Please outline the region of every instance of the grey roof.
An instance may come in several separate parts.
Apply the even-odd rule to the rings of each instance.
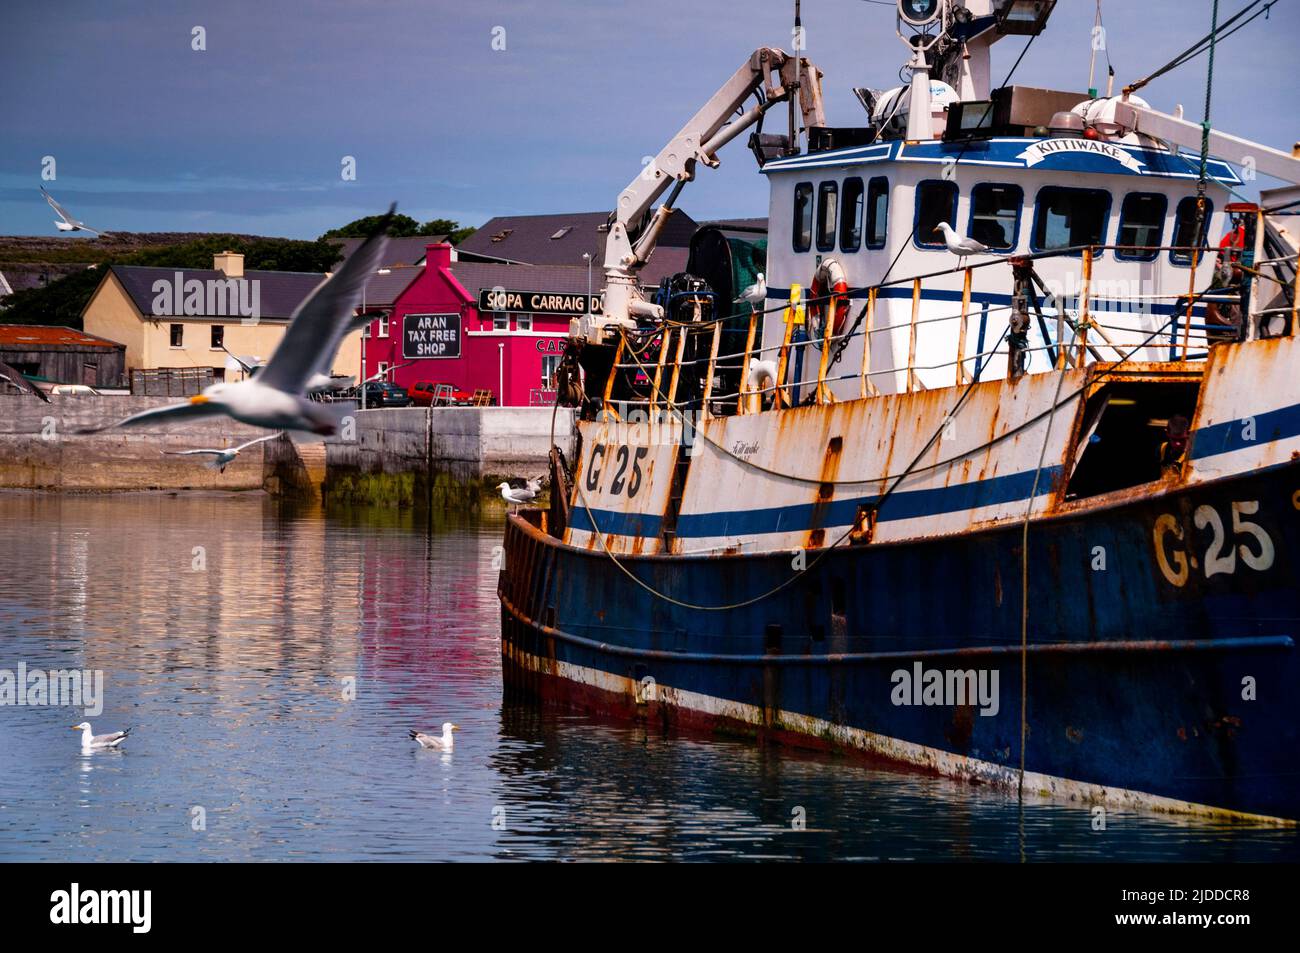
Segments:
[[[480,290],[499,287],[508,290],[523,290],[575,294],[586,294],[588,286],[588,272],[586,266],[558,265],[531,266],[527,265],[455,261],[450,264],[451,273],[464,288],[476,297]],[[599,293],[604,281],[598,268],[593,268],[591,275],[593,293]]]
[[[583,252],[593,254],[598,268],[603,257],[605,234],[599,228],[608,222],[609,212],[569,213],[494,217],[458,245],[460,252],[512,262],[539,265],[584,265]],[[659,247],[686,247],[696,228],[696,222],[679,209],[669,219],[658,242]]]
[[[262,319],[288,319],[306,296],[326,278],[324,274],[249,270],[244,273],[244,279],[258,281],[260,315]],[[155,296],[153,284],[159,280],[173,281],[176,273],[181,272],[183,280],[225,280],[225,274],[217,270],[114,265],[110,270],[118,279],[142,315],[152,315]]]
[[[388,274],[377,273],[371,276],[366,283],[363,302],[366,309],[391,306],[398,296],[418,277],[423,273],[423,266],[403,266],[390,268]]]
[[[446,234],[432,236],[416,236],[393,238],[388,239],[381,267],[393,267],[405,265],[417,265],[423,262],[428,244],[441,243],[447,240]],[[335,270],[363,243],[363,238],[330,239],[335,244],[339,245],[344,258],[333,266]]]

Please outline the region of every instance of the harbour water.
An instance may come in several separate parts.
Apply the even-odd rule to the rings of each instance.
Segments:
[[[293,509],[257,493],[82,496],[0,493],[0,671],[100,670],[104,673],[103,713],[89,719],[97,732],[136,726],[122,750],[83,755],[69,726],[87,719],[79,707],[0,705],[0,859],[29,861],[699,859],[899,860],[1300,860],[1298,831],[1112,811],[1102,831],[1088,808],[1052,803],[1019,804],[1004,794],[833,755],[794,752],[731,739],[675,735],[502,701],[494,550],[503,535],[501,514],[434,521],[409,511]],[[434,729],[446,720],[461,726],[454,753],[421,751],[407,736],[408,728]]]

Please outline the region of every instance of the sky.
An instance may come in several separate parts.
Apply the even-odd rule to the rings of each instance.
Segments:
[[[397,202],[401,211],[423,221],[437,217],[477,226],[495,215],[607,209],[640,169],[758,46],[790,48],[793,0],[550,0],[302,0],[298,2],[79,0],[5,0],[0,23],[0,234],[57,235],[41,184],[89,226],[114,231],[226,231],[307,238]],[[1300,0],[1278,0],[1267,21],[1261,18],[1221,44],[1217,55],[1212,119],[1216,128],[1287,151],[1300,136],[1293,69],[1300,30]],[[907,52],[895,34],[893,4],[862,0],[802,0],[807,54],[821,69],[831,125],[862,126],[865,117],[850,88],[895,86]],[[1212,0],[1102,0],[1107,49],[1119,87],[1158,68],[1209,31]],[[1086,90],[1096,0],[1059,0],[1046,32],[1035,41],[1013,79],[1027,85]],[[701,169],[678,204],[696,219],[766,215],[767,187],[741,137],[723,150],[720,170]],[[1157,109],[1184,104],[1188,118],[1199,120],[1205,103],[1205,55],[1150,84],[1141,94]],[[993,48],[994,81],[1003,80],[1026,39],[1008,36]],[[54,157],[56,180],[42,180],[44,157]],[[1223,0],[1221,21],[1248,1]],[[347,156],[355,158],[355,180],[341,176]],[[194,50],[194,27],[203,27],[204,50]],[[1104,87],[1104,53],[1097,82]]]

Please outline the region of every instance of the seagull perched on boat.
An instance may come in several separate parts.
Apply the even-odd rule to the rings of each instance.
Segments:
[[[177,451],[159,451],[164,455],[173,455],[192,456],[211,455],[214,459],[205,462],[205,466],[215,469],[224,474],[224,469],[244,450],[253,445],[278,437],[281,433],[277,432],[253,439],[235,447],[220,449],[210,449],[206,448]]]
[[[958,236],[954,229],[946,222],[940,222],[933,231],[937,233],[942,233],[947,250],[959,257],[959,268],[964,263],[964,259],[971,255],[987,253],[989,250],[987,246],[972,238]]]
[[[90,232],[98,237],[105,237],[109,233],[102,233],[87,226],[82,222],[73,218],[42,186],[41,190],[46,200],[60,218],[61,220],[54,223],[59,231],[73,232],[78,231]]]
[[[307,391],[322,368],[331,363],[343,339],[354,328],[356,308],[367,280],[377,271],[387,243],[386,233],[396,208],[394,204],[355,253],[348,258],[334,275],[316,287],[292,314],[288,328],[270,361],[252,377],[238,382],[221,382],[212,384],[186,402],[143,411],[114,424],[80,431],[88,434],[113,427],[224,415],[251,426],[329,436],[337,433],[343,417],[354,409],[351,404],[326,404],[308,399]]]
[[[47,403],[51,401],[45,392],[30,381],[23,374],[4,362],[0,360],[0,380],[7,381],[22,391],[32,394]]]
[[[70,727],[74,730],[82,730],[81,747],[83,753],[110,748],[115,748],[122,743],[133,729],[129,726],[126,730],[98,735],[92,734],[92,725],[88,722],[84,722]]]
[[[496,487],[501,491],[502,498],[508,503],[517,506],[532,502],[538,494],[540,487],[540,482],[537,487],[531,484],[520,487],[512,487],[509,482],[503,482]]]
[[[423,733],[413,729],[409,731],[410,738],[416,741],[422,748],[434,750],[451,751],[454,746],[453,732],[460,730],[458,726],[450,722],[445,722],[442,726],[442,732],[441,737],[434,735]]]
[[[765,304],[767,296],[767,289],[764,273],[758,272],[756,283],[745,288],[739,298],[749,304],[752,310],[761,310]]]

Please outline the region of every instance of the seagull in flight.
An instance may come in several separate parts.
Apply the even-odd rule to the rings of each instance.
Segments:
[[[237,446],[223,449],[210,449],[206,448],[177,451],[159,451],[164,455],[180,455],[184,456],[211,455],[215,459],[205,462],[205,466],[215,469],[222,474],[228,464],[232,462],[242,450],[254,445],[277,437],[281,434],[277,432],[259,437]]]
[[[442,732],[441,737],[434,735],[423,733],[413,729],[409,731],[410,738],[416,741],[422,748],[434,750],[451,751],[454,746],[453,732],[460,730],[458,726],[450,722],[444,722],[441,728]]]
[[[537,484],[530,483],[521,487],[512,487],[509,482],[503,482],[496,487],[501,491],[502,498],[508,503],[517,506],[532,502],[537,496],[540,489],[540,477]]]
[[[309,399],[306,393],[321,369],[332,361],[342,341],[356,324],[355,312],[367,280],[377,271],[387,243],[386,231],[396,210],[394,204],[369,237],[332,277],[323,282],[295,309],[284,336],[269,362],[250,378],[236,382],[217,382],[183,403],[146,410],[109,425],[80,431],[87,434],[108,428],[224,415],[256,427],[331,436],[337,433],[343,418],[354,409],[350,403],[327,404]]]
[[[20,390],[31,394],[50,404],[50,398],[45,392],[29,380],[20,372],[3,361],[0,361],[0,380],[7,381]]]
[[[91,724],[87,721],[70,727],[74,730],[82,731],[81,744],[81,749],[83,753],[110,748],[116,748],[124,741],[133,729],[129,726],[126,730],[98,735],[93,735]]]
[[[767,296],[767,288],[764,273],[758,272],[756,283],[749,286],[741,293],[740,298],[751,306],[751,310],[760,310],[765,304]]]
[[[972,238],[959,236],[947,222],[940,222],[933,231],[937,233],[942,233],[947,250],[959,257],[958,267],[962,266],[965,258],[971,255],[987,253],[989,250],[987,246]]]
[[[82,231],[90,232],[98,237],[103,237],[109,235],[90,228],[79,220],[73,218],[42,186],[41,190],[46,200],[60,218],[61,220],[54,223],[59,231],[69,232]]]

